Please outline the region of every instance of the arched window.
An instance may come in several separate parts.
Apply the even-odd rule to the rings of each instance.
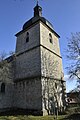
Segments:
[[[5,93],[5,83],[2,83],[1,86],[1,93]]]
[[[57,83],[55,83],[55,87],[57,90]]]
[[[49,35],[49,39],[50,43],[54,43],[52,41],[52,36],[50,32]]]
[[[27,32],[26,35],[26,43],[29,42],[29,32]]]

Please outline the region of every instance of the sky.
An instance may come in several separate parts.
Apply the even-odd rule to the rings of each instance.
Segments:
[[[68,75],[67,75],[65,67],[66,69],[68,62],[65,56],[66,56],[65,50],[67,47],[67,37],[69,38],[71,37],[71,33],[80,32],[80,0],[39,0],[39,4],[42,8],[43,10],[42,12],[44,17],[52,23],[54,27],[54,29],[60,36],[60,41],[59,39],[60,44],[60,48],[63,62],[63,66],[64,72],[66,83],[67,92],[74,88],[76,84],[76,81],[68,81],[67,79]],[[16,43],[16,39],[15,34],[21,30],[24,23],[32,17],[33,17],[33,8],[35,7],[36,3],[37,0],[0,0],[0,52],[6,51],[4,52],[8,53],[11,51],[15,51]]]

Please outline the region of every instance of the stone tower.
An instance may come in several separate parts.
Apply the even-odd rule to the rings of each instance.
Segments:
[[[64,110],[65,106],[65,82],[63,78],[62,59],[61,54],[60,56],[59,39],[60,36],[55,32],[53,27],[51,23],[43,17],[42,16],[42,8],[37,4],[34,9],[34,16],[28,21],[24,24],[22,30],[16,34],[17,39],[16,46],[16,50],[14,56],[9,57],[7,60],[9,61],[8,64],[12,65],[14,62],[14,66],[12,66],[13,71],[12,79],[8,80],[7,84],[5,84],[6,91],[4,95],[3,92],[0,96],[1,103],[0,104],[0,109],[7,108],[16,108],[25,110],[28,112],[34,112],[37,114],[45,115],[49,114],[53,114],[57,111],[61,112],[62,111]]]
[[[62,62],[62,58],[60,54],[59,42],[59,38],[60,36],[55,32],[53,27],[51,23],[43,17],[42,16],[42,8],[37,4],[34,9],[34,17],[33,17],[23,25],[23,29],[18,33],[16,35],[17,39],[16,50],[16,72],[15,81],[18,87],[16,94],[17,98],[16,99],[16,106],[21,108],[35,110],[39,111],[41,114],[46,115],[44,114],[54,113],[54,109],[58,108],[59,111],[63,109],[61,108],[64,108],[64,101],[65,101],[63,85],[65,87],[63,77]],[[20,88],[21,84],[23,84],[23,89]]]

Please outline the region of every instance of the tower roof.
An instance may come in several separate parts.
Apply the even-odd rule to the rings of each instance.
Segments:
[[[42,22],[48,27],[55,33],[57,37],[61,37],[54,31],[53,26],[48,20],[43,17],[42,16],[42,7],[39,6],[37,2],[37,4],[34,8],[34,15],[31,19],[24,23],[23,28],[23,30],[16,34],[16,36],[20,33],[27,29],[29,27],[36,23],[36,22],[41,21]]]
[[[23,30],[30,26],[32,24],[40,20],[44,23],[48,25],[51,29],[53,29],[53,25],[47,20],[43,17],[42,16],[42,7],[38,5],[38,1],[37,4],[34,8],[34,16],[28,21],[23,25]]]
[[[34,8],[34,17],[39,16],[41,17],[42,15],[42,7],[39,6],[38,3],[37,4]]]

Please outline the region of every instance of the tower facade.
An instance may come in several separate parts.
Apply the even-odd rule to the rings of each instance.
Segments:
[[[35,111],[41,115],[54,114],[56,110],[61,111],[64,109],[65,105],[65,89],[64,91],[65,83],[64,85],[65,82],[63,78],[62,59],[61,54],[60,56],[59,39],[60,36],[55,32],[53,27],[51,23],[43,17],[42,16],[42,8],[37,4],[34,9],[34,17],[33,17],[28,21],[24,24],[22,30],[16,34],[17,39],[16,44],[16,48],[14,61],[14,76],[12,82],[13,82],[12,87],[13,85],[13,92],[12,90],[13,99],[11,102],[10,108],[14,107],[15,108],[23,109],[29,111]]]
[[[62,58],[60,54],[59,42],[59,38],[60,36],[55,32],[53,27],[51,23],[43,17],[42,16],[42,8],[37,4],[35,8],[34,9],[34,17],[32,18],[23,25],[23,30],[16,34],[17,38],[16,53],[16,72],[15,81],[20,83],[21,82],[23,83],[25,87],[24,90],[24,101],[22,96],[21,96],[23,104],[19,103],[20,102],[20,98],[18,104],[18,107],[21,107],[20,106],[24,108],[37,110],[41,112],[43,114],[50,114],[54,113],[54,109],[58,109],[60,111],[64,108],[64,104],[65,100],[63,87],[65,82],[64,83],[63,75],[62,62]],[[17,95],[15,96],[19,95],[17,99],[17,101],[20,95],[21,97],[20,93],[16,93]],[[21,89],[19,88],[20,90],[18,91],[21,91]]]

